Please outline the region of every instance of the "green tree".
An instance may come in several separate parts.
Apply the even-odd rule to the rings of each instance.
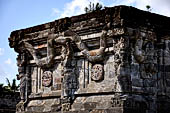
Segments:
[[[19,86],[16,85],[16,79],[13,79],[12,85],[10,82],[8,78],[6,78],[7,84],[7,86],[5,88],[6,91],[10,91],[13,92],[18,91]]]
[[[147,12],[148,10],[150,12],[152,10],[150,5],[146,5]]]
[[[103,6],[101,4],[97,3],[95,7],[95,10],[101,10]]]
[[[96,4],[90,2],[89,6],[88,7],[84,7],[86,8],[84,9],[86,13],[89,13],[97,10],[101,10],[103,7],[100,3],[96,3]]]

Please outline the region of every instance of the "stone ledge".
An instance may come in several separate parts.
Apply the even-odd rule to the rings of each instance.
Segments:
[[[48,93],[42,93],[32,94],[28,97],[31,99],[42,98],[46,98],[47,96],[47,98],[60,97],[61,95],[61,91],[56,91],[54,92],[55,91]]]

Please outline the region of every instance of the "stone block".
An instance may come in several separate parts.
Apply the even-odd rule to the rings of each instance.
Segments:
[[[139,79],[133,78],[132,79],[132,86],[139,87],[143,87],[143,80],[138,78]]]
[[[112,107],[111,101],[109,101],[109,100],[105,102],[104,100],[102,101],[97,103],[96,108],[97,109],[108,109]],[[104,104],[103,105],[103,103],[104,103]]]
[[[166,72],[165,75],[166,79],[170,79],[170,72]]]
[[[124,112],[123,108],[121,108],[117,107],[119,108],[106,109],[96,109],[90,112],[91,113],[124,113],[123,110]]]
[[[35,107],[31,107],[31,111],[34,112],[43,112],[45,108],[45,106],[33,106]]]
[[[170,95],[170,87],[166,87],[166,95]]]
[[[44,93],[43,92],[42,97],[49,97],[50,95],[50,93]]]
[[[61,104],[54,104],[56,105],[52,105],[51,108],[51,112],[57,112],[61,111]]]
[[[136,87],[132,86],[132,92],[134,92],[134,93],[136,92],[139,93],[137,92],[142,93],[144,92],[143,89],[144,88],[138,87]]]
[[[154,87],[146,87],[142,89],[145,91],[143,92],[147,92],[149,94],[154,94],[155,93],[157,89]]]
[[[73,103],[72,108],[74,111],[79,111],[83,109],[83,103]]]
[[[170,56],[166,57],[164,57],[164,59],[165,65],[169,65],[170,63]]]
[[[52,91],[56,91],[61,90],[62,86],[62,85],[63,84],[60,83],[56,84],[53,86],[51,88]]]
[[[79,113],[79,111],[64,111],[61,113]],[[58,113],[58,112],[57,111],[57,113]],[[81,113],[82,113],[82,112],[81,111]]]
[[[169,87],[170,87],[170,79],[166,79],[166,86]]]
[[[150,79],[144,79],[143,82],[143,86],[146,87],[156,87],[156,82],[157,84],[156,80]]]
[[[49,96],[61,96],[62,92],[61,90],[59,91],[52,91]]]
[[[95,109],[96,108],[96,104],[98,103],[92,102],[87,102],[83,104],[84,108],[84,109],[89,110]]]

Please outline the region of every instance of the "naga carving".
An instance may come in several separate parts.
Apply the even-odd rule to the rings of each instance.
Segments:
[[[55,49],[54,49],[55,47],[53,46],[57,45],[61,45],[62,46],[60,58],[63,62],[66,58],[67,61],[67,57],[70,55],[71,51],[69,43],[70,38],[65,37],[56,35],[49,35],[47,39],[47,56],[45,57],[40,59],[40,57],[39,59],[37,55],[38,51],[38,50],[35,49],[30,43],[26,42],[24,42],[26,48],[30,53],[33,57],[36,64],[41,67],[50,67],[53,63],[53,61],[55,57]]]
[[[38,66],[42,67],[47,66],[45,67],[50,67],[55,56],[54,51],[54,44],[53,46],[54,37],[51,35],[49,35],[47,41],[47,57],[40,59],[39,59],[37,55],[38,51],[29,43],[28,42],[24,42],[25,48],[29,51],[33,58],[35,62]]]
[[[100,48],[96,50],[89,51],[89,50],[85,43],[82,41],[80,36],[73,32],[71,33],[73,37],[72,37],[74,42],[75,42],[77,46],[85,57],[91,62],[96,62],[104,60],[104,54],[106,47],[106,40],[107,32],[106,30],[102,30],[102,34],[100,38]]]
[[[73,56],[74,58],[71,42],[74,42],[85,58],[87,58],[89,61],[94,63],[99,61],[103,61],[104,59],[104,55],[106,47],[106,40],[107,32],[106,30],[102,30],[102,34],[100,37],[100,47],[99,49],[90,51],[86,45],[82,40],[80,36],[74,32],[70,30],[68,30],[63,33],[63,34],[59,36],[58,34],[53,35],[49,35],[47,39],[47,56],[43,58],[39,58],[38,54],[37,56],[38,50],[39,49],[35,49],[30,43],[26,42],[24,42],[25,48],[29,51],[32,56],[34,60],[37,65],[38,66],[42,68],[48,68],[52,66],[56,57],[55,50],[55,46],[61,46],[61,54],[59,57],[61,64],[62,69],[61,70],[61,76],[64,76],[64,78],[63,78],[65,90],[63,90],[63,95],[66,96],[67,96],[74,93],[69,91],[73,91],[74,90],[69,90],[69,85],[67,84],[69,80],[70,75],[74,75],[75,74],[72,70],[71,63]],[[100,65],[101,69],[98,70],[102,72],[100,72],[94,73],[92,79],[95,81],[99,81],[103,79],[103,66],[101,67]],[[43,86],[48,87],[52,84],[51,83],[52,75],[50,76],[43,76],[42,80]],[[97,68],[96,66],[96,71],[98,71]],[[44,74],[47,75],[47,74],[48,73]]]
[[[104,54],[106,47],[106,38],[107,32],[106,30],[102,30],[102,34],[100,38],[100,48],[96,50],[89,51],[89,50],[85,43],[82,41],[80,36],[70,30],[69,30],[65,32],[64,36],[53,35],[49,35],[47,39],[47,56],[44,58],[38,58],[37,53],[38,52],[30,43],[26,42],[24,42],[24,44],[26,48],[30,53],[33,57],[36,64],[41,67],[50,67],[52,64],[55,57],[55,53],[54,46],[55,44],[62,45],[62,47],[60,59],[62,60],[66,63],[64,65],[68,62],[63,60],[68,60],[68,58],[71,54],[72,50],[70,45],[70,41],[71,41],[75,42],[77,46],[85,57],[91,62],[93,62],[102,61],[104,58]],[[71,36],[72,37],[67,37],[67,36]]]

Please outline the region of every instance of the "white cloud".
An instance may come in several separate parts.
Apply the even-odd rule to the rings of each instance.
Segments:
[[[154,12],[158,13],[163,15],[170,16],[170,6],[169,8],[170,4],[170,1],[168,0],[150,0],[150,4],[149,4],[153,9]]]
[[[0,48],[0,56],[4,54],[4,48]]]
[[[138,1],[136,0],[108,0],[112,3],[108,6],[113,6],[111,7],[118,5],[126,5],[130,6],[136,2],[134,1]]]
[[[90,2],[95,3],[99,2],[101,4],[104,6],[111,7],[118,5],[122,5],[133,6],[140,9],[145,10],[146,10],[146,5],[150,5],[152,9],[152,11],[150,12],[156,13],[167,16],[170,16],[170,1],[168,0],[73,0],[70,2],[66,3],[63,11],[56,8],[52,8],[52,16],[57,16],[58,18],[69,17],[75,15],[77,15],[85,13],[84,8],[88,6]]]
[[[17,69],[18,70],[17,66],[14,60],[14,62],[13,62],[9,57],[4,63],[8,65],[0,64],[0,83],[4,83],[2,84],[6,85],[6,78],[7,78],[11,81],[13,81],[11,80],[15,78],[16,80],[16,74],[18,73]],[[17,85],[19,82],[20,81],[17,81]]]
[[[9,57],[5,62],[6,64],[11,65],[12,63],[12,61]]]
[[[113,5],[112,3],[111,6],[119,5],[123,5],[134,6],[140,9],[145,10],[146,10],[146,5],[150,5],[152,9],[152,11],[150,12],[157,13],[163,15],[170,16],[170,6],[169,8],[170,4],[170,1],[168,0],[111,0],[109,1],[113,1]]]
[[[60,11],[56,8],[52,8],[52,12],[51,16],[58,16],[60,13]]]
[[[80,14],[85,13],[84,9],[90,2],[95,3],[100,2],[98,3],[104,4],[99,0],[72,0],[72,1],[66,4],[63,12],[61,13],[60,18],[66,17],[70,17],[71,16]]]
[[[6,79],[7,77],[10,81],[14,78],[16,77],[12,75],[7,72],[1,64],[0,66],[0,83],[4,83],[2,84],[7,85]]]

